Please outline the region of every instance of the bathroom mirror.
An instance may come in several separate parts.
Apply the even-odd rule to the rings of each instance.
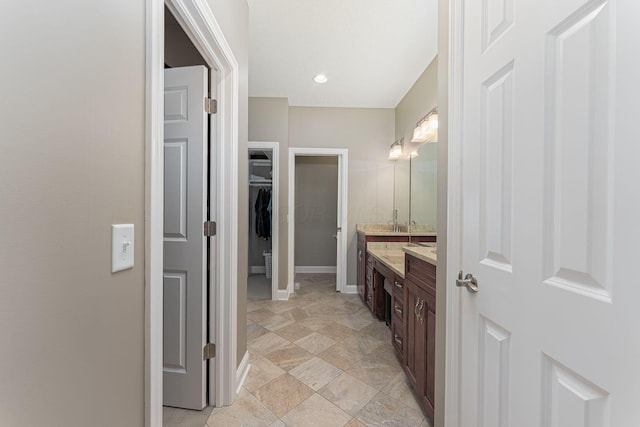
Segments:
[[[409,158],[405,158],[394,161],[394,209],[397,213],[397,224],[401,226],[405,226],[409,223],[410,217],[410,184],[411,174],[410,169],[411,167]]]
[[[411,158],[410,173],[410,220],[413,225],[412,232],[428,231],[432,231],[436,230],[437,200],[437,143],[426,143],[418,147],[417,154]]]

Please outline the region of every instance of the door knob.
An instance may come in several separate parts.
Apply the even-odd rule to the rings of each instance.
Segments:
[[[460,270],[458,278],[456,281],[456,286],[461,287],[465,287],[471,293],[477,293],[479,289],[478,288],[478,284],[476,278],[470,273],[466,275],[463,280],[463,272]]]

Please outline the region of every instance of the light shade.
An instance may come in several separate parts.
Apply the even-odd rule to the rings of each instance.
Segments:
[[[422,119],[418,122],[413,134],[412,142],[433,142],[437,140],[438,132],[438,117],[437,108],[435,108],[430,112]]]
[[[391,146],[389,153],[389,160],[397,160],[401,158],[403,153],[403,139],[402,139],[395,141]]]

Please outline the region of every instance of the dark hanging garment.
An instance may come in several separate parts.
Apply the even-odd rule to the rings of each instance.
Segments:
[[[271,224],[269,208],[271,197],[271,191],[264,189],[260,189],[254,206],[256,217],[256,232],[258,236],[265,239],[269,239],[271,236],[270,229],[271,231]]]

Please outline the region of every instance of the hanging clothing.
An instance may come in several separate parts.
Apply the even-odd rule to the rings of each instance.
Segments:
[[[271,235],[272,231],[272,201],[270,196],[269,199],[269,203],[267,208],[269,215],[269,235]]]
[[[256,233],[260,237],[268,240],[271,236],[271,218],[269,210],[269,206],[271,202],[271,191],[266,189],[260,188],[254,207],[256,216]]]

